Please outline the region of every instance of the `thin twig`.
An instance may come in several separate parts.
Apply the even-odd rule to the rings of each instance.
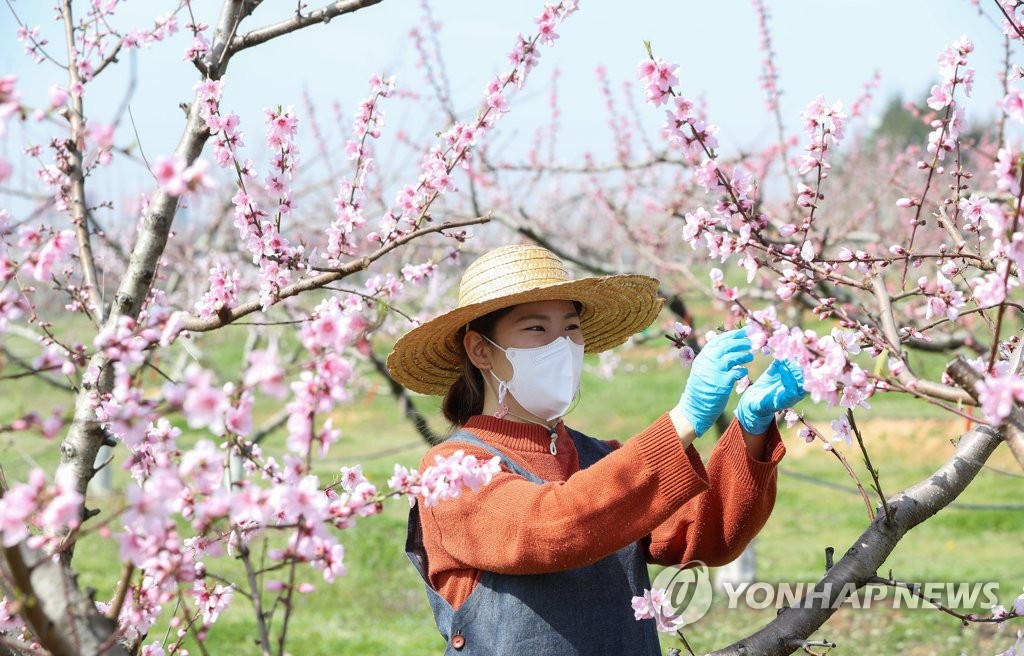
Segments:
[[[874,482],[874,489],[879,496],[885,513],[887,523],[892,523],[892,518],[885,494],[883,493],[878,475],[878,471],[873,467],[860,430],[856,422],[852,409],[847,408],[847,416],[851,429],[854,433],[863,456],[865,464]]]
[[[119,580],[114,599],[111,604],[106,615],[112,620],[117,621],[125,601],[130,585],[130,580],[134,572],[134,565],[130,562],[126,562],[123,567],[121,577]]]
[[[984,618],[977,617],[975,613],[960,613],[945,605],[936,599],[927,596],[921,591],[922,585],[915,583],[910,583],[882,577],[876,575],[868,580],[866,584],[877,584],[906,589],[920,599],[934,606],[939,610],[959,619],[965,627],[970,623],[1001,623],[1013,617],[1009,616],[999,618],[994,617]]]
[[[236,527],[235,532],[240,544],[239,551],[239,558],[243,563],[246,573],[251,593],[251,601],[256,614],[257,626],[260,636],[260,648],[263,656],[271,656],[269,632],[266,623],[266,618],[262,606],[262,595],[250,557],[250,550],[241,533]]]

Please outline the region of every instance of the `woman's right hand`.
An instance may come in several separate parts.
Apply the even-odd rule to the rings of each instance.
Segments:
[[[752,361],[751,344],[744,327],[719,334],[710,340],[692,362],[691,371],[677,408],[694,428],[698,437],[707,431],[724,411],[735,383],[747,375],[747,369],[739,365]]]

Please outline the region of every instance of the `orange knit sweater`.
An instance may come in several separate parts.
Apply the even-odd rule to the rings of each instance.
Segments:
[[[549,453],[550,438],[544,427],[485,416],[471,417],[465,428],[547,482],[541,486],[505,470],[479,491],[426,508],[419,504],[430,584],[456,609],[468,598],[484,570],[507,574],[537,574],[580,567],[594,562],[638,540],[646,539],[649,562],[668,565],[697,559],[714,566],[734,560],[763,526],[775,505],[777,464],[786,451],[773,421],[764,450],[767,462],[749,458],[738,423],[734,420],[713,451],[706,470],[695,448],[683,449],[667,413],[593,466],[581,471],[571,438],[560,423],[556,457]],[[434,455],[450,455],[460,449],[485,460],[492,455],[466,443],[444,442],[426,452],[420,470],[435,462]]]

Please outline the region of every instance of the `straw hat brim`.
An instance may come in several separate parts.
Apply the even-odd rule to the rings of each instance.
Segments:
[[[579,301],[583,307],[580,324],[587,353],[599,353],[624,343],[629,337],[646,328],[656,319],[663,303],[657,294],[659,284],[656,279],[642,275],[629,274],[584,278],[547,285],[480,302],[459,307],[418,326],[399,339],[387,360],[387,366],[393,378],[408,389],[428,395],[444,395],[462,372],[461,328],[473,320],[500,309],[525,303],[549,300]]]

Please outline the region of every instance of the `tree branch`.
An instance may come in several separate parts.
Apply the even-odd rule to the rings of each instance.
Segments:
[[[122,315],[137,319],[156,275],[158,263],[165,250],[171,227],[176,214],[179,198],[157,189],[139,227],[138,238],[132,250],[127,268],[103,323],[104,328],[116,326]],[[73,421],[60,447],[60,462],[56,473],[56,477],[68,476],[75,481],[77,491],[85,498],[89,482],[95,471],[93,467],[98,450],[108,439],[96,414],[94,395],[108,393],[112,388],[113,378],[106,355],[101,349],[91,357],[88,366],[102,372],[95,385],[82,384],[77,397]],[[185,128],[174,154],[189,166],[197,159],[210,135],[204,121],[201,117],[199,103],[195,98],[189,108]],[[73,554],[73,546],[61,553],[61,561],[69,564]],[[230,2],[225,2],[224,13],[229,13],[232,6]],[[83,204],[82,229],[86,228]],[[86,518],[83,504],[83,520]]]
[[[914,389],[923,395],[951,402],[973,405],[977,402],[967,393],[960,389],[933,381],[918,378],[910,370],[908,365],[895,377],[905,386]],[[875,275],[871,280],[878,306],[883,332],[890,345],[893,354],[902,358],[902,342],[895,321],[891,300],[881,275]]]
[[[229,57],[245,49],[317,23],[327,23],[337,16],[353,12],[379,3],[382,0],[339,0],[305,15],[297,12],[293,18],[271,25],[253,30],[243,35],[234,37],[228,47],[227,52]]]
[[[129,656],[129,652],[119,643],[106,644],[116,628],[115,623],[99,613],[93,601],[79,590],[75,574],[70,573],[62,564],[50,556],[31,549],[23,543],[3,550],[4,557],[8,564],[19,596],[25,600],[22,616],[39,642],[54,656],[74,656],[103,653],[107,656]]]
[[[1010,414],[998,428],[1000,432],[1006,440],[1012,453],[1020,466],[1024,469],[1024,413],[1019,406],[1019,404],[1015,404]],[[961,355],[947,367],[947,372],[953,380],[973,398],[977,399],[977,383],[981,381],[982,377]]]
[[[70,125],[70,137],[66,143],[69,169],[66,173],[70,183],[70,204],[71,218],[76,237],[88,301],[87,312],[96,326],[102,325],[104,318],[104,308],[98,285],[95,262],[90,240],[86,208],[85,174],[80,146],[85,134],[83,99],[81,94],[71,94],[71,108],[67,110],[66,117]],[[68,70],[69,80],[69,89],[79,87],[82,83],[78,70],[71,0],[62,0],[61,11],[64,24],[69,60]]]
[[[490,217],[480,217],[469,220],[442,223],[419,229],[391,242],[369,255],[350,262],[343,267],[327,270],[315,276],[303,279],[280,290],[277,296],[278,301],[315,289],[321,288],[329,284],[366,269],[375,261],[399,247],[413,240],[428,234],[465,226],[485,223],[489,221]],[[207,318],[191,317],[184,320],[182,332],[207,332],[221,327],[262,309],[262,304],[258,301],[251,301],[225,310],[216,315]]]
[[[881,513],[857,539],[842,558],[830,568],[814,587],[813,594],[822,602],[816,604],[807,599],[796,607],[784,608],[773,621],[749,637],[712,653],[718,656],[752,654],[763,656],[780,656],[794,652],[835,613],[848,585],[855,585],[858,589],[870,582],[906,533],[932,516],[951,502],[968,486],[1001,441],[998,433],[986,427],[978,427],[961,436],[955,454],[931,476],[890,499],[893,522],[888,522],[885,515]]]

